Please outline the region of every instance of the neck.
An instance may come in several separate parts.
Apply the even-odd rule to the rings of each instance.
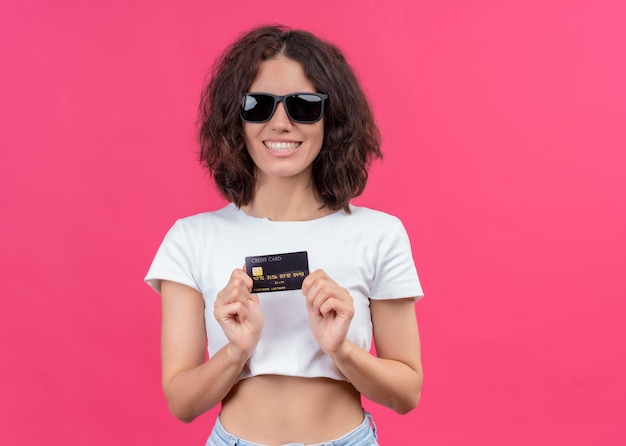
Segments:
[[[258,178],[253,200],[242,208],[247,214],[255,217],[264,218],[275,221],[301,221],[312,220],[334,212],[325,206],[314,186],[311,177],[306,182],[296,178],[274,178],[267,179]]]

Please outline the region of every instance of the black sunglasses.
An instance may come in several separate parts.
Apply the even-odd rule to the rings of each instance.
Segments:
[[[291,121],[304,124],[311,124],[319,121],[322,116],[325,102],[328,98],[327,94],[317,93],[294,93],[282,96],[265,93],[254,93],[250,92],[243,95],[241,102],[241,110],[240,114],[243,121],[254,123],[261,123],[269,121],[273,115],[279,102],[283,102],[287,115]]]

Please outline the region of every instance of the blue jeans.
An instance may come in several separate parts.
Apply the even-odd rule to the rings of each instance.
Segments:
[[[350,432],[339,438],[311,445],[306,445],[303,443],[290,443],[282,446],[378,446],[376,430],[376,426],[370,414],[365,411],[365,418],[362,424]],[[214,428],[206,443],[206,446],[263,446],[263,445],[247,441],[236,437],[225,430],[218,417],[216,420]]]

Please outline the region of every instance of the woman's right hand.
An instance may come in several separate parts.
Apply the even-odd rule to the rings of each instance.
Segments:
[[[218,293],[214,306],[214,316],[224,332],[231,346],[247,360],[253,353],[260,338],[263,325],[263,317],[257,295],[250,292],[253,284],[252,280],[243,269],[236,269],[232,272],[227,286]]]

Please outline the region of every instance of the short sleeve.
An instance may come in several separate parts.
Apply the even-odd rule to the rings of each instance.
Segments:
[[[156,291],[160,294],[161,280],[167,280],[183,284],[199,291],[200,287],[195,279],[193,272],[193,266],[192,253],[184,225],[183,220],[178,220],[167,233],[156,254],[144,280]]]
[[[412,297],[416,300],[424,296],[414,262],[408,235],[400,220],[394,218],[394,222],[387,227],[379,242],[375,274],[370,293],[370,298],[376,300]]]

